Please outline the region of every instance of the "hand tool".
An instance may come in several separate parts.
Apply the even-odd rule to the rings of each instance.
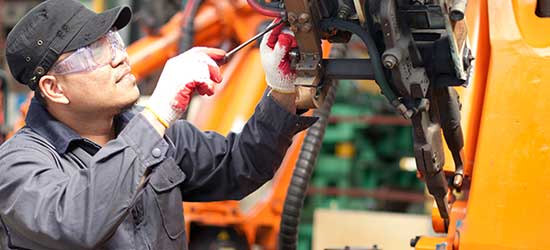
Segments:
[[[254,36],[248,40],[239,45],[225,54],[225,55],[222,59],[218,60],[216,60],[216,63],[221,66],[222,65],[228,62],[229,59],[237,52],[248,45],[267,33],[284,22],[284,20],[282,19],[278,21],[269,25],[266,29],[259,33]]]

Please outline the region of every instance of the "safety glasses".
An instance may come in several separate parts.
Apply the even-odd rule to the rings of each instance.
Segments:
[[[109,31],[108,33],[93,43],[87,46],[78,49],[66,58],[54,64],[50,70],[51,74],[63,75],[81,72],[88,72],[111,63],[120,53],[127,55],[124,43],[118,32],[114,31]]]

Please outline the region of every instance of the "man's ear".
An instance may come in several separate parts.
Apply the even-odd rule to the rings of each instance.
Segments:
[[[45,75],[40,78],[38,86],[40,89],[40,91],[44,97],[44,99],[50,100],[52,102],[62,104],[69,104],[69,100],[66,96],[64,92],[63,87],[55,76],[49,75]]]

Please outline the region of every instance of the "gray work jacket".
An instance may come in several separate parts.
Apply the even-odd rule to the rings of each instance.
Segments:
[[[213,201],[243,198],[271,178],[282,160],[294,134],[314,123],[314,118],[297,116],[286,111],[271,98],[264,96],[253,115],[239,134],[231,133],[225,137],[213,132],[202,132],[182,119],[168,129],[163,139],[139,113],[128,111],[121,113],[115,120],[117,137],[102,147],[85,138],[53,118],[40,104],[33,100],[26,119],[27,125],[0,147],[0,245],[2,249],[153,249],[167,250],[187,248],[182,209],[182,201]],[[140,186],[140,181],[146,172],[150,172],[144,185]]]

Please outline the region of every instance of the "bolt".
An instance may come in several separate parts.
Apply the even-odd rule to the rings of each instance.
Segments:
[[[288,12],[288,16],[287,19],[290,24],[294,24],[297,20],[297,15],[295,13],[291,12],[289,14]]]
[[[463,180],[463,175],[459,174],[457,174],[454,176],[454,180],[453,183],[455,187],[456,188],[460,188],[462,186]]]
[[[463,12],[459,10],[453,10],[450,15],[450,19],[454,21],[459,21],[463,20],[465,15],[464,12]]]
[[[298,18],[298,22],[303,24],[309,21],[310,19],[310,15],[306,13],[301,13],[303,14],[300,14]]]
[[[304,32],[310,32],[312,28],[311,24],[309,23],[307,23],[303,25],[302,30]]]
[[[298,27],[296,25],[292,25],[291,27],[290,25],[290,29],[293,33],[297,33],[298,31]]]
[[[411,119],[414,114],[414,111],[409,109],[410,110],[408,110],[402,115],[407,119]]]
[[[345,19],[350,15],[351,11],[352,11],[350,7],[346,5],[342,5],[338,11],[337,17],[340,19]]]
[[[419,105],[418,106],[418,110],[421,111],[428,111],[430,106],[429,107],[430,103],[429,100],[426,98],[422,98],[420,101]]]
[[[406,107],[404,104],[400,104],[396,106],[397,109],[401,114],[404,118],[409,119],[414,115],[414,112]]]
[[[289,56],[292,58],[298,58],[299,56],[299,54],[297,50],[292,50],[289,52]]]
[[[468,0],[455,0],[451,8],[450,19],[453,21],[460,21],[464,19],[467,1]]]
[[[396,56],[389,54],[391,55],[386,55],[383,60],[384,60],[384,66],[388,69],[392,69],[398,64],[398,60]]]

